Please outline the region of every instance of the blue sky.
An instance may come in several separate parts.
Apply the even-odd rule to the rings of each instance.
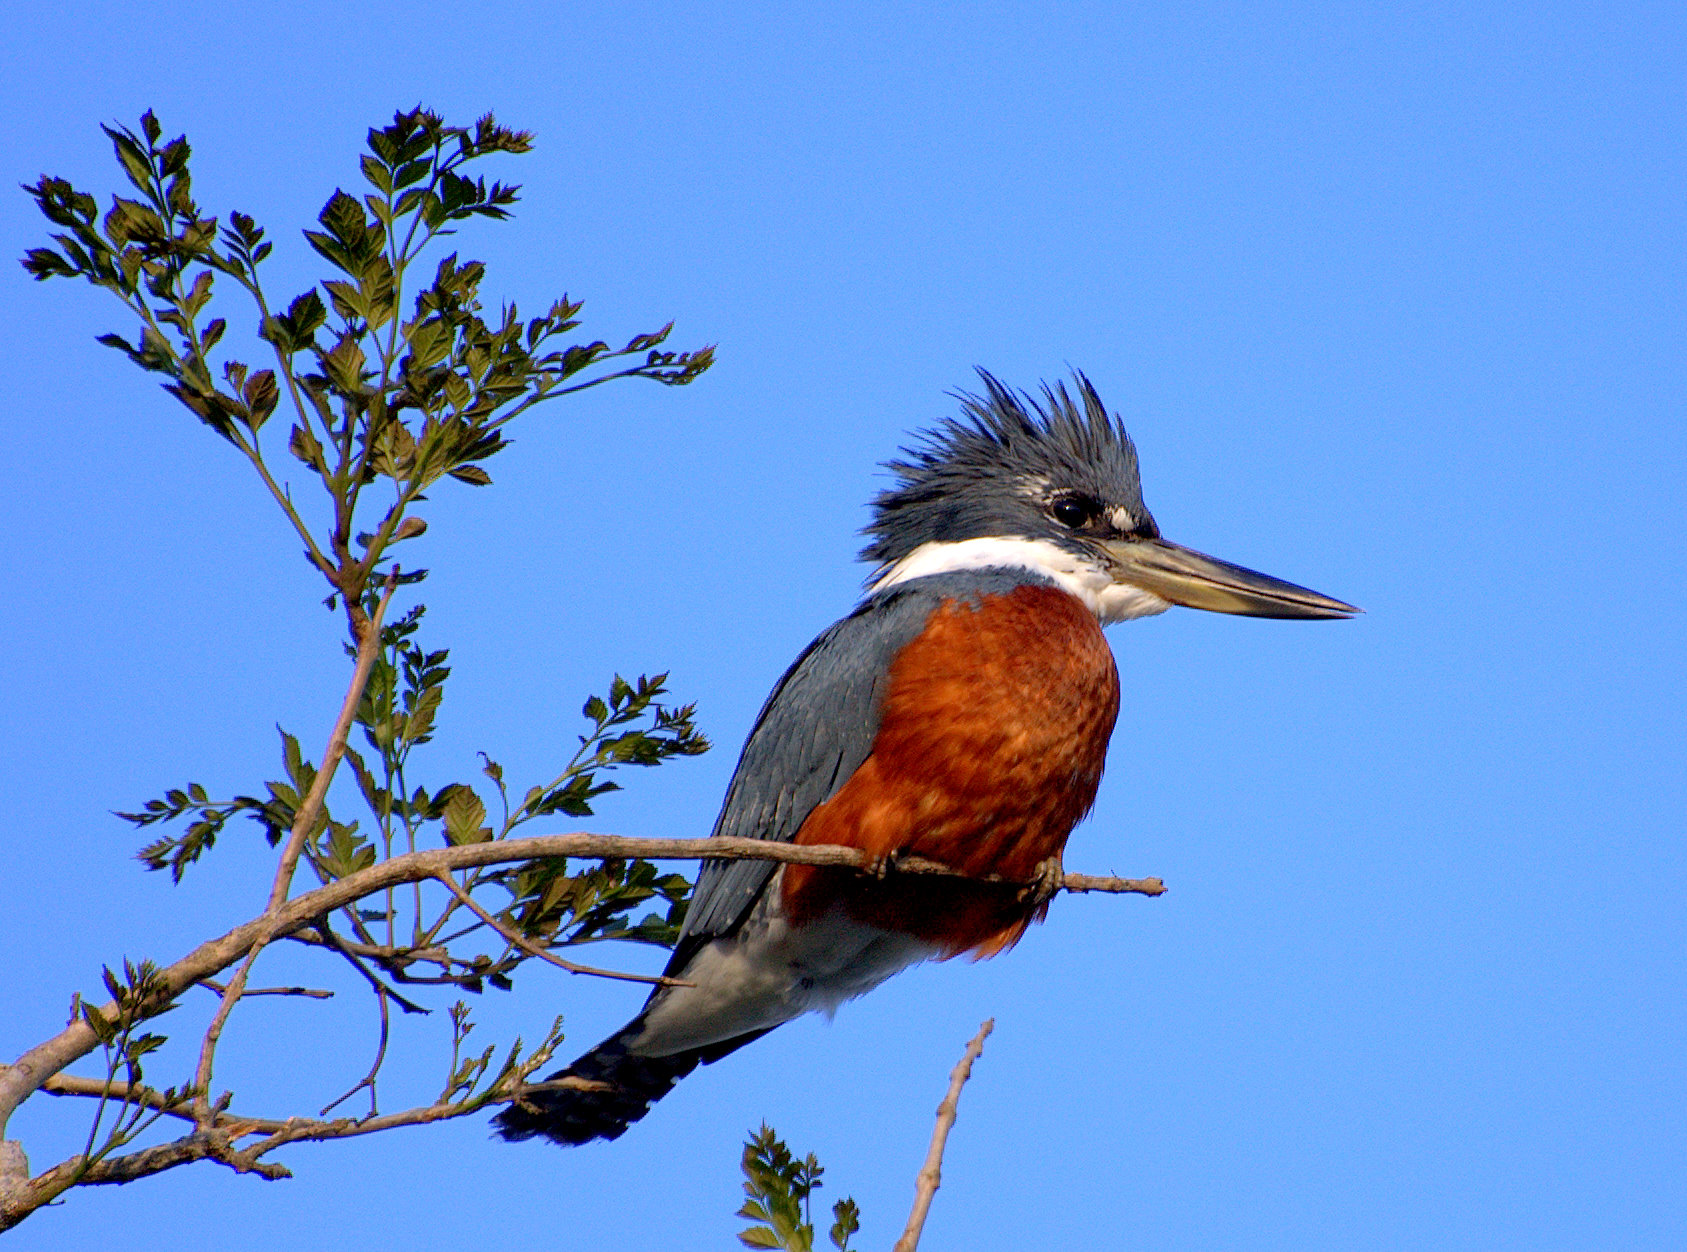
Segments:
[[[470,1122],[285,1153],[297,1179],[267,1184],[206,1166],[73,1197],[10,1236],[19,1249],[337,1246],[732,1247],[741,1136],[765,1117],[864,1205],[864,1246],[887,1247],[902,1224],[946,1073],[984,1016],[998,1025],[964,1098],[927,1248],[1676,1248],[1687,1238],[1687,910],[1683,910],[1684,292],[1683,18],[1676,5],[1232,6],[549,5],[177,6],[160,13],[98,3],[0,18],[0,147],[12,185],[51,171],[103,191],[116,173],[98,126],[152,109],[194,141],[200,202],[254,213],[278,243],[271,282],[296,291],[316,275],[297,230],[354,170],[365,127],[419,101],[459,121],[487,111],[538,134],[537,151],[497,171],[526,188],[514,223],[464,232],[457,246],[490,265],[489,292],[535,310],[563,291],[587,300],[585,334],[617,340],[676,318],[678,344],[719,343],[720,365],[693,388],[609,387],[535,415],[492,467],[495,489],[439,491],[416,555],[430,565],[428,642],[452,648],[455,674],[431,760],[443,781],[490,751],[517,778],[536,778],[572,744],[580,700],[614,673],[667,669],[720,747],[638,778],[588,828],[644,835],[704,835],[757,706],[795,652],[854,602],[864,505],[907,432],[945,417],[977,364],[1022,387],[1083,368],[1139,442],[1146,497],[1168,537],[1366,606],[1353,623],[1279,624],[1180,611],[1111,630],[1126,700],[1099,806],[1068,849],[1071,868],[1165,877],[1165,898],[1068,898],[1008,957],[916,969],[827,1021],[807,1019],[689,1080],[620,1143],[567,1152],[493,1143]],[[0,294],[9,435],[0,507],[9,541],[0,641],[11,661],[0,717],[7,867],[0,881],[0,1052],[10,1057],[61,1025],[66,1002],[120,957],[170,959],[257,910],[267,864],[257,836],[239,830],[179,888],[136,867],[133,834],[108,814],[189,778],[232,792],[271,776],[277,722],[319,745],[344,682],[338,632],[283,526],[227,450],[93,335],[125,326],[99,296],[11,269]],[[257,1113],[315,1109],[365,1070],[371,1008],[349,990],[327,1008],[255,1001],[231,1027],[219,1076]],[[488,1042],[567,1018],[568,1049],[588,1046],[634,1011],[637,990],[537,971],[475,1007]],[[445,1047],[438,1019],[401,1024],[385,1104],[432,1097]],[[12,1122],[39,1167],[81,1143],[68,1109],[40,1098]],[[16,258],[44,229],[21,192],[0,198],[0,252]]]

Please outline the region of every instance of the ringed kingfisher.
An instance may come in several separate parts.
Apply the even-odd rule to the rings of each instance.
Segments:
[[[963,409],[887,465],[897,482],[874,499],[863,558],[874,567],[862,603],[812,642],[773,688],[744,747],[713,834],[863,849],[884,873],[745,860],[705,861],[666,975],[686,985],[661,985],[627,1026],[555,1075],[578,1085],[528,1091],[494,1120],[504,1139],[544,1137],[565,1145],[618,1137],[682,1078],[809,1010],[831,1010],[923,959],[994,955],[1011,947],[1045,910],[1051,890],[1028,892],[1023,884],[1056,882],[1066,838],[1094,802],[1121,697],[1115,662],[1101,626],[1183,606],[1266,618],[1347,618],[1355,606],[1165,541],[1142,499],[1135,446],[1082,373],[1035,396],[1010,390],[982,370],[983,394],[958,394]],[[896,874],[899,855],[938,860],[966,877]]]

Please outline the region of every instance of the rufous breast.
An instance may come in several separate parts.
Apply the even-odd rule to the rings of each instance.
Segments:
[[[970,877],[994,875],[1016,883],[1031,879],[1045,860],[1060,853],[1070,832],[1094,802],[1119,704],[1118,676],[1111,652],[1095,618],[1078,599],[1050,585],[1024,584],[1006,593],[946,601],[933,611],[922,632],[894,658],[871,753],[843,787],[811,813],[795,837],[798,844],[840,844],[864,849],[877,858],[911,854],[943,862]],[[940,946],[946,954],[991,955],[1013,944],[1036,914],[1017,888],[923,875],[868,877],[850,872],[788,865],[783,873],[783,905],[794,922],[840,907],[867,923],[916,935]]]

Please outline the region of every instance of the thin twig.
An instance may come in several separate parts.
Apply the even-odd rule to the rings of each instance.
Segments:
[[[337,1106],[365,1087],[369,1088],[371,1104],[369,1117],[378,1116],[378,1108],[375,1082],[379,1071],[384,1062],[389,1040],[390,1023],[387,1002],[389,993],[383,988],[377,990],[380,1025],[378,1047],[374,1060],[367,1074],[348,1091],[319,1110],[319,1116],[324,1117]]]
[[[133,1105],[145,1107],[188,1122],[196,1123],[196,1116],[191,1107],[179,1094],[174,1096],[147,1086],[139,1086],[115,1079],[108,1083],[104,1080],[73,1075],[57,1074],[48,1079],[41,1089],[50,1095],[99,1098],[103,1093]],[[214,1114],[214,1125],[225,1129],[233,1125],[248,1127],[242,1133],[272,1133],[287,1126],[285,1121],[232,1115],[220,1110]]]
[[[320,999],[332,998],[335,993],[330,990],[314,989],[301,986],[245,989],[241,998],[249,998],[257,996],[284,996]],[[221,995],[225,992],[226,985],[209,978],[199,979],[197,984]]]
[[[696,985],[690,981],[663,976],[642,975],[581,965],[559,958],[498,921],[461,889],[448,872],[435,876],[459,901],[500,934],[509,944],[531,956],[544,960],[571,973],[670,987],[688,987]]]
[[[239,969],[221,994],[218,1008],[203,1037],[195,1076],[193,1105],[196,1117],[202,1127],[208,1129],[210,1124],[209,1091],[215,1051],[228,1017],[241,996],[250,971],[265,944],[261,941],[253,945]]]
[[[1133,879],[1105,876],[1094,876],[1077,873],[1066,873],[1060,885],[1060,890],[1070,893],[1100,892],[1105,893],[1135,893],[1153,897],[1165,894],[1167,890],[1162,880],[1156,877]]]
[[[232,1140],[255,1134],[271,1135],[288,1134],[295,1139],[345,1137],[348,1127],[362,1127],[379,1120],[383,1127],[395,1124],[389,1119],[410,1117],[416,1110],[374,1118],[343,1118],[326,1121],[303,1118],[276,1119],[231,1113],[219,1108],[215,1113],[215,1129],[226,1134]],[[49,1095],[94,1098],[108,1097],[142,1107],[191,1123],[196,1119],[190,1107],[178,1096],[115,1079],[108,1083],[102,1079],[60,1074],[49,1078],[41,1089]],[[522,1083],[519,1089],[500,1093],[487,1100],[488,1104],[505,1103],[538,1090],[603,1090],[607,1084],[570,1075],[537,1083]],[[442,1101],[426,1108],[438,1107],[446,1103]]]
[[[915,1252],[930,1207],[941,1180],[941,1164],[948,1135],[956,1120],[961,1089],[970,1077],[973,1062],[981,1055],[985,1041],[994,1028],[994,1019],[987,1019],[969,1043],[963,1056],[951,1073],[948,1093],[938,1108],[936,1123],[925,1163],[917,1176],[915,1202],[906,1228],[894,1247],[892,1252]]]
[[[412,1002],[389,987],[367,968],[359,958],[330,926],[319,920],[315,929],[323,945],[339,953],[368,981],[377,994],[388,996],[407,1013],[430,1016],[432,1010]]]
[[[299,809],[282,853],[266,911],[275,912],[287,898],[300,856],[322,810],[327,791],[347,744],[351,727],[381,647],[381,627],[384,614],[397,585],[396,578],[389,574],[383,593],[359,640],[354,674],[313,783]]]

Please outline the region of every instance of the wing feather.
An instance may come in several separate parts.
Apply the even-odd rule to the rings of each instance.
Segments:
[[[713,834],[790,842],[814,808],[834,794],[869,755],[878,728],[885,685],[894,656],[923,629],[928,616],[943,598],[938,588],[908,584],[874,596],[813,641],[776,684],[749,735]],[[704,861],[680,940],[668,968],[671,973],[683,968],[704,944],[739,927],[777,870],[774,862]]]

